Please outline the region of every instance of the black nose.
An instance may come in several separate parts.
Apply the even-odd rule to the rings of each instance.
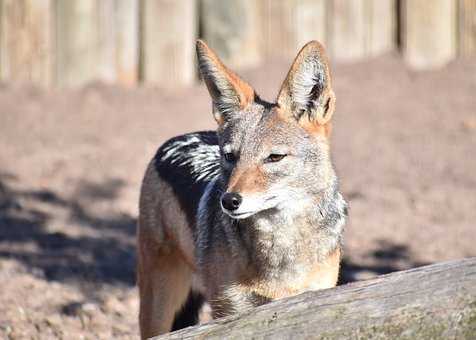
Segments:
[[[237,193],[234,192],[230,193],[225,193],[222,197],[221,201],[224,208],[230,211],[233,211],[237,209],[240,205],[242,201],[242,196]]]

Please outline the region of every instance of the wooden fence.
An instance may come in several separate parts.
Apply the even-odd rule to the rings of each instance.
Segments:
[[[197,37],[203,37],[231,67],[248,67],[257,65],[273,55],[291,58],[307,40],[318,39],[325,44],[332,58],[339,61],[352,61],[375,56],[394,50],[399,49],[410,66],[417,69],[440,67],[457,56],[476,57],[476,0],[205,0],[0,0],[0,81],[28,82],[48,86],[76,86],[97,80],[129,86],[144,83],[168,87],[174,87],[192,84],[197,79],[195,63],[194,42]]]

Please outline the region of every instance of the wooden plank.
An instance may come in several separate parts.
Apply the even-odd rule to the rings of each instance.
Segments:
[[[402,11],[401,9],[403,27],[402,36],[403,54],[406,61],[413,69],[428,69],[440,67],[444,65],[454,58],[456,54],[456,8],[457,2],[453,0],[434,0],[430,2],[423,0],[402,0]]]
[[[96,72],[92,77],[109,83],[115,82],[117,74],[116,71],[116,60],[115,56],[116,42],[116,29],[118,29],[115,24],[115,5],[116,0],[97,0],[97,21],[98,19],[97,28],[98,40],[96,45],[97,51],[96,51],[98,60],[96,66]]]
[[[296,48],[295,46],[293,24],[293,2],[287,0],[283,1],[263,0],[262,5],[263,5],[264,43],[265,52],[266,56],[270,56],[291,57]]]
[[[366,56],[367,50],[367,40],[366,9],[367,7],[366,0],[334,0],[329,3],[328,13],[329,23],[329,34],[328,39],[329,43],[329,53],[334,59],[342,61],[358,60]]]
[[[115,37],[116,45],[114,58],[116,62],[116,74],[117,82],[122,85],[131,86],[137,84],[139,71],[139,0],[116,0],[115,5]]]
[[[476,57],[476,0],[459,0],[459,30],[458,34],[459,48],[459,55],[466,57]]]
[[[57,44],[58,56],[56,66],[56,74],[57,84],[61,86],[79,86],[91,81],[99,80],[108,83],[115,83],[123,85],[131,85],[136,84],[138,79],[139,19],[139,0],[92,0],[70,1],[60,0],[56,2]]]
[[[192,84],[196,78],[195,55],[195,41],[197,37],[197,8],[195,0],[143,0],[142,17],[143,22],[142,31],[142,78],[147,83],[169,88],[178,87]]]
[[[435,339],[473,339],[476,332],[476,258],[468,258],[385,275],[369,280],[320,291],[309,292],[261,306],[242,314],[219,319],[201,326],[188,328],[154,338],[155,339],[252,339]]]
[[[263,50],[262,45],[263,38],[261,24],[261,7],[258,1],[252,0],[202,0],[200,9],[202,36],[209,46],[217,52],[225,63],[233,68],[247,67],[257,65],[262,59]]]
[[[98,32],[99,36],[98,47],[98,51],[97,78],[103,81],[111,83],[115,83],[128,86],[136,84],[138,79],[139,21],[139,5],[138,0],[98,0],[99,21]]]
[[[59,86],[78,86],[94,79],[99,78],[98,73],[98,67],[100,56],[99,48],[100,44],[99,35],[99,19],[98,2],[95,0],[65,1],[60,0],[56,2],[56,31],[57,49],[56,72],[56,81]]]
[[[307,42],[311,40],[317,40],[326,45],[327,41],[326,9],[326,0],[285,0],[281,1],[267,0],[262,0],[263,25],[265,53],[268,56],[282,56],[287,58],[295,56],[298,50]]]
[[[367,0],[366,10],[365,14],[366,20],[365,19],[367,29],[366,36],[366,56],[375,56],[395,50],[397,41],[396,28],[397,30],[397,5],[396,0]]]
[[[326,46],[327,40],[326,38],[327,34],[326,9],[326,0],[297,0],[296,5],[294,19],[294,29],[296,37],[296,47],[293,54],[297,54],[297,50],[304,46],[308,42],[312,40],[317,40]]]
[[[47,86],[51,84],[53,69],[53,57],[54,49],[52,20],[51,16],[52,10],[52,4],[51,0],[3,0],[0,4],[1,21],[0,32],[0,77],[1,81],[28,82],[38,84],[43,86]]]

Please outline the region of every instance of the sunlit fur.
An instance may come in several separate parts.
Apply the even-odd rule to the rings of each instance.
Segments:
[[[143,338],[169,331],[174,327],[184,327],[195,322],[198,315],[197,294],[202,294],[211,307],[214,318],[242,311],[264,303],[310,290],[334,287],[338,277],[343,232],[347,211],[346,203],[339,191],[337,178],[330,157],[330,127],[335,99],[326,57],[322,46],[315,41],[306,45],[297,56],[280,90],[275,104],[261,100],[251,87],[224,66],[213,52],[202,42],[197,42],[197,48],[200,70],[212,98],[214,116],[218,124],[217,131],[191,133],[171,139],[160,148],[148,168],[141,191],[139,222],[139,287],[141,295],[141,333]],[[229,212],[221,203],[222,195],[231,192],[239,194],[243,200],[237,209]],[[185,323],[177,326],[177,319]],[[179,310],[185,303],[186,309]]]

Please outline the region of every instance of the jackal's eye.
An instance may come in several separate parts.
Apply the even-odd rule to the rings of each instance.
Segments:
[[[224,153],[224,157],[227,162],[232,163],[236,161],[236,156],[232,153]]]
[[[286,154],[271,154],[265,159],[265,163],[278,162],[284,158],[285,156],[286,158]]]

